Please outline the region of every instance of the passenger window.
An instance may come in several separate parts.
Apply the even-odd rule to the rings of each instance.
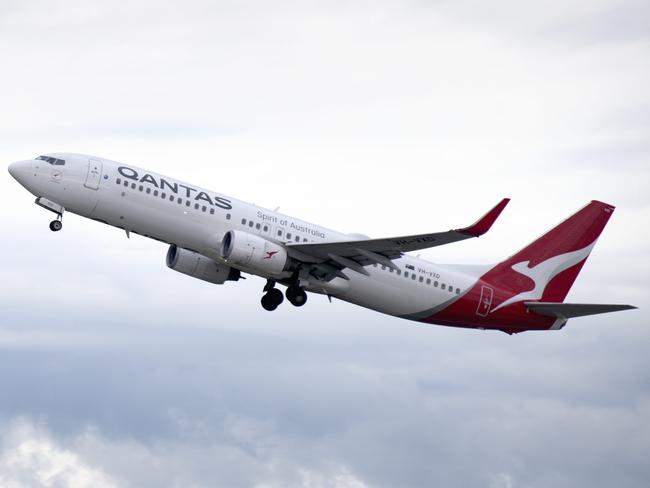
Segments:
[[[132,183],[131,186],[132,189],[135,189],[136,188],[136,184],[134,183]]]
[[[446,285],[444,284],[445,283],[441,284],[441,289],[444,290],[446,289]]]
[[[282,234],[282,230],[278,230],[277,233],[278,236],[281,236]]]
[[[291,233],[287,233],[286,236],[287,239],[290,240],[292,236],[292,235]]]
[[[161,198],[164,199],[166,199],[166,193],[164,192],[161,193]]]
[[[182,203],[182,198],[179,197],[177,200],[177,202],[180,206]]]
[[[264,225],[263,230],[265,232],[267,232],[269,229],[267,225]]]
[[[416,280],[416,276],[415,274],[411,274],[411,276],[412,280]]]
[[[175,198],[173,194],[172,196],[170,193],[169,199],[170,201],[174,201]]]
[[[423,278],[422,276],[419,276],[419,282],[422,283],[424,279]]]
[[[226,220],[230,220],[231,218],[231,214],[227,213],[229,214],[226,214]]]
[[[198,203],[195,203],[194,208],[195,210],[199,210],[199,206],[200,207]]]
[[[300,241],[300,236],[298,235],[295,236],[295,241],[298,242]]]
[[[207,211],[207,207],[206,206],[202,206],[202,212],[206,212]]]
[[[460,294],[460,289],[458,288],[456,288],[456,294]]]
[[[244,217],[241,221],[242,225],[246,225],[246,220]]]
[[[394,272],[394,269],[393,268],[389,268],[389,272],[392,273]]]
[[[143,185],[140,185],[139,187],[139,191],[142,192],[144,189]]]
[[[261,224],[259,223],[257,223],[255,227],[256,227],[257,230],[260,230],[261,228]]]
[[[125,179],[123,183],[125,187],[128,187],[129,185],[128,181],[126,180]]]
[[[159,190],[154,190],[153,195],[157,197],[159,192],[157,191]]]
[[[409,273],[405,271],[404,273],[404,277],[407,278],[409,277]]]
[[[439,284],[438,281],[434,281],[434,287],[438,287]]]
[[[309,240],[307,238],[303,238],[303,242],[307,242]]]
[[[385,265],[382,265],[381,268],[383,270],[387,269],[386,268]]]
[[[398,276],[401,275],[401,271],[399,268],[396,272]]]
[[[426,283],[428,285],[432,284],[431,283],[431,279],[427,278]]]
[[[214,208],[210,208],[210,213],[212,216],[215,212]]]
[[[186,200],[186,207],[190,207],[191,203],[189,200]]]
[[[248,224],[248,225],[251,229],[254,225],[254,222],[253,221],[249,221]]]
[[[119,178],[116,179],[116,183],[117,185],[121,184],[121,179]]]
[[[146,190],[146,194],[150,194],[151,192],[151,188],[147,187]]]

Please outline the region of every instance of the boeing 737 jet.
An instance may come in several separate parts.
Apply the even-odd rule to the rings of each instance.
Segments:
[[[594,200],[521,250],[498,264],[484,267],[440,265],[411,256],[407,253],[480,236],[488,231],[510,200],[504,199],[472,225],[448,231],[377,239],[341,233],[134,166],[97,157],[67,153],[53,153],[10,164],[9,173],[35,197],[37,204],[55,213],[57,217],[49,224],[52,231],[61,231],[64,212],[70,212],[168,244],[166,263],[171,269],[214,284],[240,280],[242,272],[266,278],[261,304],[265,310],[274,311],[286,298],[294,306],[303,306],[307,300],[307,292],[327,295],[387,314],[426,323],[469,328],[501,330],[509,334],[530,330],[562,329],[568,318],[636,308],[628,305],[562,303],[614,210],[614,206]],[[277,285],[286,286],[284,294]]]

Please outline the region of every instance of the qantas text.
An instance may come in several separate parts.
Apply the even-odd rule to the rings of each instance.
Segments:
[[[228,210],[232,209],[231,201],[223,197],[217,196],[211,196],[204,192],[188,186],[175,182],[169,182],[163,178],[146,173],[141,175],[135,170],[129,167],[124,166],[120,166],[117,171],[124,177],[132,180],[150,184],[161,190],[165,190],[178,195],[179,189],[184,189],[185,197],[189,199],[192,198],[197,201],[202,201],[223,209]]]

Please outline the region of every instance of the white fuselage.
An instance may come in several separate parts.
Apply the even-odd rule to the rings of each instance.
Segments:
[[[135,233],[199,253],[216,261],[265,278],[282,279],[281,275],[271,276],[225,262],[221,256],[221,242],[225,233],[231,230],[241,230],[277,243],[329,242],[350,239],[348,235],[167,177],[134,166],[96,157],[65,153],[48,155],[65,160],[65,164],[57,166],[40,160],[25,161],[16,171],[26,171],[24,178],[15,177],[33,194],[61,205],[66,210]],[[455,300],[476,283],[480,272],[456,269],[406,255],[393,261],[399,272],[377,264],[366,266],[367,275],[347,270],[348,281],[337,277],[325,287],[315,282],[303,283],[308,291],[326,293],[346,301],[388,314],[416,319]]]

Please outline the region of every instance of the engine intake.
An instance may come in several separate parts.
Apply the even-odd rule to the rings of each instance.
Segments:
[[[192,277],[215,284],[222,284],[228,281],[237,281],[240,277],[240,271],[225,265],[220,264],[209,258],[193,251],[181,248],[172,244],[169,248],[166,258],[166,263],[169,268]]]
[[[277,275],[282,273],[286,269],[289,260],[286,249],[282,245],[274,243],[259,236],[245,232],[236,230],[231,230],[225,234],[222,241],[221,256],[230,263],[250,269],[254,272],[266,275]]]

